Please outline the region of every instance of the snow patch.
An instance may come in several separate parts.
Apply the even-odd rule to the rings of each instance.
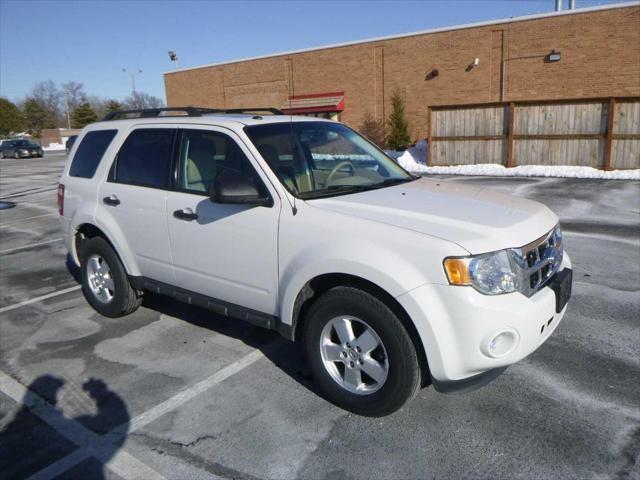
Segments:
[[[436,166],[430,167],[426,165],[427,157],[427,141],[419,141],[414,147],[409,148],[397,158],[398,163],[405,169],[414,174],[437,174],[495,176],[524,177],[553,177],[576,178],[617,179],[640,180],[640,169],[606,171],[584,166],[558,166],[530,165],[507,168],[499,164],[482,164],[447,166]]]
[[[47,146],[42,147],[44,151],[56,151],[65,150],[66,148],[64,144],[60,143],[51,143]]]

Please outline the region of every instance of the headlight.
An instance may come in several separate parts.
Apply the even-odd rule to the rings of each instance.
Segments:
[[[444,262],[444,267],[450,284],[471,286],[483,294],[492,295],[511,293],[519,290],[519,274],[510,250],[503,250],[495,252],[462,258],[447,258]]]
[[[471,286],[481,293],[488,295],[495,295],[509,293],[518,291],[527,296],[531,296],[543,286],[559,269],[562,263],[563,253],[562,233],[559,224],[554,229],[539,239],[526,246],[466,257],[453,257],[445,258],[443,265],[450,284],[460,286]]]
[[[19,153],[26,154],[28,154],[28,150],[24,149],[19,149]]]

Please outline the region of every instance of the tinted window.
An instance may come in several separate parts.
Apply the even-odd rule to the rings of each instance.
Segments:
[[[228,136],[217,132],[205,131],[184,131],[182,135],[180,165],[180,185],[181,189],[194,192],[208,193],[216,178],[223,176],[237,176],[250,177],[256,180],[252,166],[236,142]]]
[[[173,129],[140,129],[132,132],[126,140],[118,154],[114,176],[116,182],[160,188],[168,188],[170,180],[171,155],[174,133]]]
[[[87,133],[83,138],[74,156],[69,172],[69,176],[88,178],[92,178],[106,150],[117,133],[117,130],[101,130]]]

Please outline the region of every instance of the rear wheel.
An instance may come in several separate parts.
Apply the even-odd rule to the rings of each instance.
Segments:
[[[401,408],[416,392],[420,384],[420,369],[416,350],[406,330],[398,318],[383,302],[366,292],[352,287],[337,287],[323,294],[310,308],[305,329],[305,350],[316,381],[328,399],[337,405],[355,413],[368,416],[380,416],[387,415]]]
[[[125,270],[118,256],[109,243],[101,237],[93,237],[84,242],[81,253],[82,265],[82,288],[86,299],[96,311],[107,317],[117,317],[126,315],[136,310],[141,303],[142,297],[132,288]]]

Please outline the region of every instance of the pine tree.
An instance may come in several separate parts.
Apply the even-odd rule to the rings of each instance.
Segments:
[[[20,131],[23,127],[23,118],[22,114],[15,104],[5,98],[0,98],[0,135],[5,136]]]
[[[72,128],[82,128],[91,123],[97,121],[97,116],[94,110],[89,104],[85,102],[79,105],[74,111],[72,115]]]
[[[28,131],[37,138],[40,137],[41,130],[45,128],[56,128],[56,119],[39,101],[34,98],[30,98],[25,101],[23,109],[25,124]]]
[[[107,101],[105,105],[106,113],[113,113],[111,112],[119,111],[124,109],[124,107],[121,103],[116,100],[111,99]]]
[[[404,102],[399,91],[396,91],[392,97],[392,112],[389,117],[388,123],[389,129],[389,135],[387,141],[390,149],[397,150],[404,150],[410,145],[411,141],[408,122],[405,116],[405,111]]]

